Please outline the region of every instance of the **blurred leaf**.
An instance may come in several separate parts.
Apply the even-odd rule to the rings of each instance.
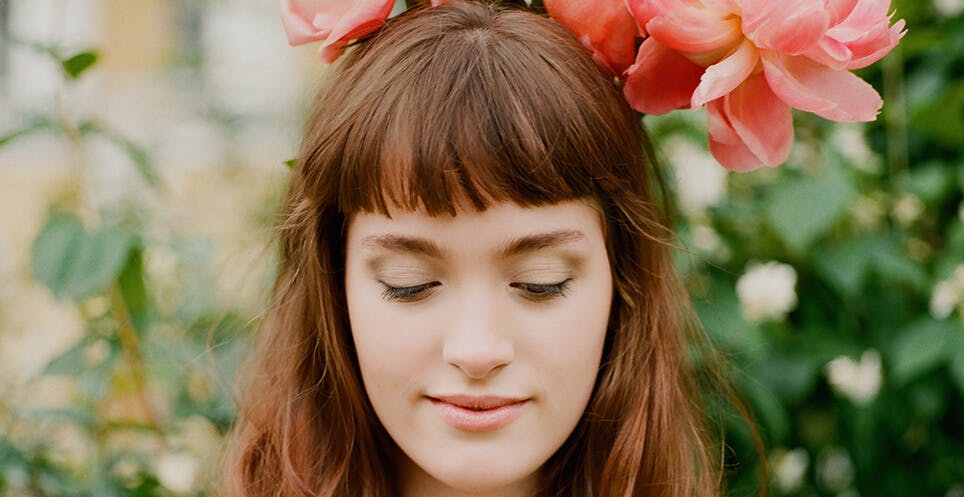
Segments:
[[[34,276],[48,287],[58,299],[79,299],[100,290],[117,277],[130,249],[131,237],[128,232],[118,227],[110,227],[88,235],[78,218],[70,215],[58,214],[52,217],[35,240],[32,263]]]
[[[93,428],[96,424],[96,419],[93,413],[85,410],[75,409],[41,409],[37,410],[33,410],[29,412],[30,418],[47,421],[53,421],[74,423],[89,428]]]
[[[829,168],[820,175],[803,177],[776,184],[766,197],[764,203],[768,224],[780,237],[789,249],[799,254],[803,253],[818,239],[825,234],[846,214],[848,206],[856,196],[856,192],[849,179],[841,172],[835,168]]]
[[[713,286],[706,298],[699,298],[694,300],[694,306],[708,334],[716,346],[729,351],[741,353],[750,356],[758,356],[765,353],[766,341],[760,329],[744,319],[740,310],[739,301],[731,282],[714,280]]]
[[[70,349],[55,357],[47,364],[42,373],[44,375],[73,375],[85,368],[83,353],[88,343],[87,339],[82,339]]]
[[[129,256],[118,278],[118,282],[127,307],[136,330],[140,332],[146,331],[149,321],[150,301],[144,274],[143,259],[143,248],[136,244],[130,252]]]
[[[915,322],[903,330],[894,343],[891,352],[893,377],[899,384],[903,384],[937,367],[948,358],[948,351],[947,346],[950,340],[951,334],[957,331],[957,326],[948,322],[926,319]]]
[[[925,203],[932,204],[940,202],[956,188],[953,169],[939,161],[932,161],[926,164],[918,165],[898,178],[896,182],[903,189],[917,196]]]
[[[956,384],[962,395],[964,395],[964,334],[958,332],[953,335],[949,347],[950,360],[949,367],[951,378]]]
[[[964,84],[959,83],[931,100],[929,104],[917,110],[912,116],[912,126],[916,131],[924,133],[934,140],[946,146],[954,147],[964,142]]]
[[[147,185],[156,188],[160,186],[160,180],[150,156],[144,148],[128,138],[112,130],[106,128],[96,123],[88,121],[83,123],[79,127],[80,131],[85,134],[93,134],[104,138],[121,148],[134,164],[138,172]]]
[[[739,384],[740,391],[752,402],[755,411],[764,427],[763,432],[768,435],[767,442],[772,445],[781,445],[785,444],[790,434],[790,422],[787,412],[781,404],[777,395],[764,384],[754,378],[741,374]]]
[[[865,250],[870,254],[875,272],[887,281],[912,285],[917,291],[922,291],[928,286],[928,279],[926,271],[916,262],[910,259],[905,250],[893,237],[880,236],[867,241]]]
[[[294,158],[288,160],[283,163],[289,170],[293,170],[297,163],[298,158]]]
[[[77,217],[66,215],[54,215],[48,221],[34,242],[32,254],[32,264],[33,276],[52,290],[57,297],[62,298],[60,289],[66,286],[65,281],[77,255],[86,240],[86,234],[83,226]]]
[[[97,62],[98,58],[98,54],[93,51],[83,51],[61,61],[62,67],[69,78],[75,80],[79,78],[83,73]]]
[[[774,352],[762,360],[753,370],[753,377],[757,378],[768,386],[770,390],[786,401],[794,403],[801,401],[811,392],[817,381],[819,372],[819,363],[812,358],[799,354],[791,354],[780,352]]]
[[[14,140],[40,130],[51,129],[54,127],[54,122],[45,117],[39,117],[32,120],[22,127],[13,131],[0,135],[0,147],[1,147]]]
[[[871,262],[871,254],[867,249],[867,245],[861,240],[848,240],[825,248],[817,248],[814,252],[812,260],[813,267],[821,277],[842,294],[851,297],[858,295],[863,287]]]

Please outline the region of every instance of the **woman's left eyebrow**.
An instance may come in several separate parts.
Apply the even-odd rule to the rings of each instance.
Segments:
[[[549,232],[534,234],[515,239],[509,242],[499,251],[500,255],[503,259],[517,256],[578,241],[585,239],[584,232],[577,230],[558,230]]]

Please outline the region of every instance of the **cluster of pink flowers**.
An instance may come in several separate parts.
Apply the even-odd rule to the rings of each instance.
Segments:
[[[774,167],[786,161],[793,142],[792,107],[835,121],[874,121],[883,101],[873,87],[849,71],[870,65],[891,51],[905,33],[903,19],[891,24],[890,0],[543,0],[551,17],[571,31],[591,52],[599,65],[622,79],[625,98],[634,109],[646,114],[662,114],[679,108],[707,108],[710,151],[723,166],[732,170],[749,170],[765,165]],[[391,0],[281,0],[283,22],[291,45],[321,40],[320,57],[329,63],[341,55],[348,42],[373,32],[387,19],[395,2]],[[431,0],[434,6],[445,0]],[[637,50],[637,39],[644,38]]]

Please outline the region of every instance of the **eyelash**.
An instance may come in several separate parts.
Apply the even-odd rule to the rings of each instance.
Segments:
[[[511,283],[510,287],[522,290],[530,300],[539,301],[544,301],[566,296],[566,292],[572,279],[569,278],[558,283],[552,284]],[[442,284],[438,282],[428,283],[406,287],[394,287],[382,282],[383,287],[382,298],[389,301],[415,302],[429,296],[429,290]]]

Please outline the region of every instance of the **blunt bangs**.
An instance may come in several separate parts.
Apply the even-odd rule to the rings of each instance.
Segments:
[[[482,211],[494,202],[511,201],[524,206],[543,205],[582,197],[598,197],[641,167],[636,117],[622,99],[616,83],[597,68],[590,56],[562,27],[550,20],[508,8],[480,3],[457,8],[439,7],[410,10],[390,22],[376,36],[359,44],[340,68],[334,85],[322,98],[337,99],[338,105],[318,107],[345,109],[336,114],[318,117],[321,149],[307,151],[326,172],[328,198],[342,213],[375,212],[388,215],[389,207],[453,215],[464,208]],[[535,22],[538,31],[552,33],[549,37],[520,37]],[[418,15],[420,23],[402,22],[406,17]],[[426,24],[440,26],[437,30],[424,30]]]

